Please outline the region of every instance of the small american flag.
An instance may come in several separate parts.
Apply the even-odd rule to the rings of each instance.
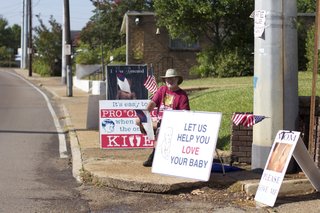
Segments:
[[[240,114],[234,113],[232,117],[232,120],[234,124],[238,126],[238,125],[242,125],[247,127],[251,127],[255,124],[259,123],[261,121],[266,118],[265,116],[249,114]]]
[[[155,94],[158,88],[156,80],[154,74],[153,76],[152,67],[150,73],[151,74],[149,74],[144,83],[145,88],[150,92],[150,93]]]

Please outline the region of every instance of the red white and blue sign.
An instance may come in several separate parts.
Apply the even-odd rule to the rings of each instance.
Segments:
[[[121,149],[144,148],[153,148],[154,140],[154,135],[145,135],[141,133],[139,126],[136,125],[136,120],[139,116],[143,116],[143,123],[144,127],[148,130],[148,125],[152,129],[152,119],[156,119],[156,115],[157,111],[155,109],[151,114],[145,109],[150,100],[101,100],[99,103],[99,120],[100,142],[100,147],[104,149]]]

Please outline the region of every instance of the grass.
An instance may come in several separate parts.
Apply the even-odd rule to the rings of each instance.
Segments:
[[[231,127],[232,123],[231,118],[234,112],[253,112],[253,76],[250,77],[224,78],[208,78],[189,80],[185,80],[181,86],[184,89],[192,89],[189,94],[190,106],[192,110],[197,111],[218,112],[222,112],[222,121],[220,126],[219,137],[217,145],[217,148],[224,150],[230,150],[230,143]],[[298,96],[310,96],[312,91],[312,72],[299,72],[298,81],[299,87]],[[319,94],[320,90],[319,85],[316,93]],[[319,84],[319,80],[317,80],[317,85]]]

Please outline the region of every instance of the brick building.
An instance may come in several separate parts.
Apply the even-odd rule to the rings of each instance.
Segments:
[[[207,44],[203,41],[199,41],[195,43],[186,43],[179,39],[171,39],[166,28],[158,28],[156,25],[156,17],[154,12],[143,12],[129,11],[124,16],[121,29],[121,33],[126,34],[126,64],[146,64],[148,65],[153,64],[155,76],[159,80],[159,76],[164,75],[167,68],[175,68],[186,78],[193,78],[189,73],[190,68],[196,64],[196,54]]]

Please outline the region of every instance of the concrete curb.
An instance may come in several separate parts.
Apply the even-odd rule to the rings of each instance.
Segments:
[[[195,183],[189,182],[184,182],[172,184],[168,183],[169,184],[162,184],[146,182],[142,182],[125,180],[110,178],[102,177],[104,178],[99,178],[103,185],[110,187],[124,190],[129,191],[149,192],[154,193],[166,193],[174,191],[180,189],[192,188],[193,187],[204,185],[204,183],[202,182],[193,182]]]
[[[69,133],[70,141],[70,146],[72,158],[72,172],[73,176],[77,181],[81,183],[82,181],[81,176],[81,172],[83,169],[82,159],[79,142],[77,136],[76,132],[72,124],[71,119],[69,113],[67,109],[64,105],[62,105],[64,116],[65,114],[65,119],[67,127]]]
[[[311,193],[315,191],[314,187],[312,185],[308,179],[295,179],[293,180],[284,180],[282,183],[278,196],[291,195],[301,195]],[[256,193],[260,180],[251,180],[249,181],[241,181],[242,189],[248,196],[254,196]]]

